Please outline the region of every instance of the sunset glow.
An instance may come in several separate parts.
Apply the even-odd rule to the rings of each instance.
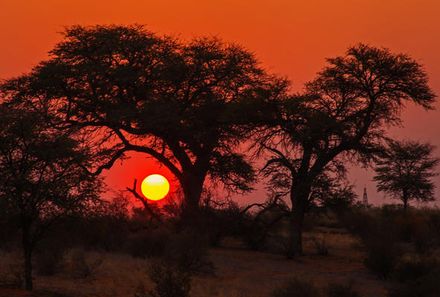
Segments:
[[[7,79],[27,72],[39,62],[46,59],[53,46],[62,39],[64,28],[74,25],[92,26],[98,24],[143,24],[147,30],[188,40],[195,37],[216,36],[227,42],[235,42],[254,52],[265,68],[292,80],[292,87],[296,92],[320,70],[327,57],[343,54],[348,46],[361,42],[409,54],[425,66],[435,93],[440,94],[440,59],[438,53],[440,49],[440,38],[432,38],[439,35],[438,14],[440,10],[440,2],[435,0],[409,1],[345,1],[341,0],[291,1],[284,0],[266,1],[198,1],[135,1],[97,0],[92,2],[84,0],[46,1],[24,0],[0,1],[0,37],[4,45],[0,50],[0,79]],[[439,148],[440,105],[437,101],[435,110],[428,113],[411,105],[402,113],[403,126],[391,130],[392,136],[400,139],[411,138],[429,140]],[[154,159],[130,152],[132,157],[104,172],[106,181],[110,187],[120,190],[132,184],[133,178],[141,180],[145,177],[143,169],[147,168],[171,178]],[[349,174],[356,182],[356,191],[361,194],[365,184],[370,192],[371,199],[376,203],[382,201],[381,196],[375,194],[371,173],[361,168],[353,168]],[[239,198],[240,203],[262,202],[266,197],[262,185],[254,193]],[[436,176],[436,183],[440,185],[440,176]]]
[[[150,200],[157,201],[165,198],[169,191],[170,185],[167,179],[163,176],[159,174],[153,174],[148,176],[142,181],[141,188],[142,193],[146,198]]]

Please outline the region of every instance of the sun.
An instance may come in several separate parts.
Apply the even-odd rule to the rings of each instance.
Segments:
[[[147,176],[142,182],[141,187],[141,191],[142,193],[147,199],[157,201],[162,199],[168,194],[170,187],[170,185],[167,179],[163,176],[159,174],[154,174]]]

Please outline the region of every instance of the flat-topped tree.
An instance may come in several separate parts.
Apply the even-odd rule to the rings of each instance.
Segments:
[[[98,173],[111,167],[115,161],[129,151],[141,152],[153,157],[168,168],[179,181],[184,194],[184,207],[190,211],[197,209],[205,180],[219,181],[234,191],[248,191],[254,175],[252,168],[245,160],[242,154],[234,150],[248,131],[246,127],[249,103],[263,96],[276,96],[284,90],[285,84],[268,76],[259,66],[253,55],[236,45],[225,44],[216,39],[196,39],[186,43],[167,37],[160,37],[137,26],[107,26],[81,27],[77,26],[66,30],[64,40],[55,46],[48,61],[43,62],[28,75],[6,83],[4,89],[26,100],[49,105],[59,117],[59,126],[74,126],[82,129],[88,137],[89,145],[94,147],[97,156],[94,170]]]
[[[386,134],[386,128],[400,123],[400,112],[408,101],[427,109],[431,109],[435,96],[429,87],[426,74],[418,63],[406,55],[392,53],[388,50],[361,44],[348,49],[346,55],[328,60],[329,65],[320,72],[315,80],[307,84],[305,94],[280,101],[278,117],[272,122],[272,126],[261,131],[258,140],[262,148],[272,156],[268,161],[265,171],[273,169],[275,175],[283,167],[290,177],[291,229],[289,257],[302,253],[302,225],[305,213],[309,206],[314,183],[322,174],[343,172],[345,161],[366,161],[379,151]]]
[[[24,275],[25,287],[28,291],[33,289],[32,270],[32,255],[35,248],[50,228],[65,216],[84,211],[99,199],[102,184],[101,180],[88,174],[82,167],[90,161],[88,152],[79,142],[72,138],[72,131],[61,132],[48,125],[48,117],[45,113],[0,104],[0,203],[9,216],[14,218],[21,233],[21,239],[24,261]]]
[[[404,210],[406,210],[411,200],[415,200],[425,202],[434,201],[434,191],[435,187],[432,178],[437,175],[435,168],[440,161],[439,159],[433,156],[433,151],[434,147],[428,143],[421,143],[414,141],[397,141],[389,140],[386,148],[379,155],[376,161],[374,179],[377,183],[377,189],[390,195],[394,198],[402,200]]]

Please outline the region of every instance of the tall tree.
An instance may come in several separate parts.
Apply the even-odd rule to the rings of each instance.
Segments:
[[[336,173],[344,171],[344,165],[346,160],[366,162],[375,153],[383,142],[386,127],[401,123],[399,115],[406,102],[410,101],[427,109],[431,108],[435,97],[428,85],[428,79],[422,67],[414,60],[403,54],[394,54],[387,50],[361,44],[348,49],[346,55],[327,60],[329,65],[318,74],[316,79],[306,85],[305,94],[278,101],[278,115],[271,123],[260,130],[258,141],[261,149],[271,155],[265,168],[272,168],[277,172],[281,167],[290,175],[291,229],[289,257],[302,253],[302,226],[305,213],[309,206],[314,182],[324,173],[332,172]]]
[[[413,141],[396,141],[390,140],[386,149],[378,157],[375,168],[376,175],[374,179],[377,183],[378,190],[389,194],[402,201],[404,209],[406,210],[410,200],[416,200],[425,202],[434,200],[434,191],[435,187],[432,178],[437,175],[435,168],[440,160],[432,155],[434,147],[428,143],[420,143]]]
[[[15,217],[21,232],[24,261],[24,277],[26,289],[32,290],[33,286],[32,275],[32,255],[36,246],[51,226],[55,224],[59,219],[73,212],[81,211],[98,199],[101,184],[100,180],[92,177],[82,168],[89,161],[87,151],[82,148],[78,142],[74,140],[68,132],[62,133],[49,127],[47,123],[48,118],[41,113],[17,108],[12,108],[2,104],[0,110],[0,204],[8,210],[9,215]]]
[[[137,26],[106,26],[84,27],[75,26],[65,31],[65,39],[51,51],[51,58],[34,69],[30,74],[6,83],[3,88],[15,98],[21,98],[36,104],[41,103],[56,109],[55,113],[61,115],[58,125],[80,127],[88,137],[89,146],[93,146],[97,156],[94,168],[96,174],[111,167],[115,161],[129,151],[141,152],[156,159],[170,170],[180,183],[184,196],[184,205],[189,214],[198,208],[205,180],[218,181],[231,190],[240,192],[250,190],[249,182],[254,178],[253,168],[246,162],[243,154],[234,150],[247,132],[245,119],[250,116],[249,107],[260,98],[281,94],[287,85],[282,81],[268,76],[259,66],[252,54],[236,45],[223,43],[216,39],[196,39],[186,43],[167,37],[160,37]]]

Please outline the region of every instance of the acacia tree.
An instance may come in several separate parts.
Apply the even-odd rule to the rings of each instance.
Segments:
[[[284,92],[286,85],[283,81],[268,76],[259,66],[253,55],[237,45],[225,44],[216,39],[196,39],[186,43],[167,37],[160,37],[137,26],[108,26],[82,27],[76,26],[65,31],[65,39],[51,51],[51,58],[37,66],[30,74],[6,83],[3,88],[14,97],[36,104],[49,105],[59,117],[58,126],[81,128],[89,145],[94,148],[96,156],[93,170],[98,174],[103,170],[109,168],[128,151],[141,152],[156,159],[170,170],[180,183],[184,196],[184,205],[189,214],[198,208],[205,180],[218,181],[231,190],[240,192],[250,190],[249,182],[254,178],[253,168],[246,162],[243,154],[236,152],[236,147],[249,130],[246,127],[251,102],[263,102],[258,98],[275,97]]]
[[[0,111],[0,205],[6,209],[9,216],[13,217],[21,231],[21,239],[24,261],[24,273],[25,287],[28,291],[33,289],[32,270],[32,254],[38,243],[52,226],[61,218],[71,213],[81,211],[97,200],[101,185],[101,181],[91,176],[82,167],[89,161],[87,151],[82,148],[78,142],[71,137],[70,132],[62,133],[49,127],[47,123],[48,118],[42,113],[16,108],[7,107],[2,103]]]
[[[406,210],[410,200],[416,200],[426,202],[434,200],[434,191],[435,187],[431,178],[437,175],[435,168],[440,160],[432,156],[434,147],[428,143],[420,143],[413,141],[395,141],[391,140],[387,142],[387,148],[378,157],[375,168],[376,175],[374,179],[377,183],[378,190],[389,194],[402,201],[404,210]]]
[[[354,47],[349,48],[345,56],[328,59],[328,65],[318,74],[316,79],[306,85],[305,94],[278,101],[278,116],[268,125],[260,130],[258,141],[260,149],[270,154],[265,170],[274,173],[284,170],[289,176],[288,182],[291,207],[289,257],[302,253],[302,227],[304,216],[311,202],[314,183],[322,174],[343,173],[346,160],[365,162],[378,151],[386,133],[385,127],[400,124],[399,114],[406,102],[410,101],[427,109],[431,108],[435,97],[428,85],[428,79],[422,67],[415,61],[406,55],[400,54],[392,54],[388,49],[381,49],[361,44]]]

